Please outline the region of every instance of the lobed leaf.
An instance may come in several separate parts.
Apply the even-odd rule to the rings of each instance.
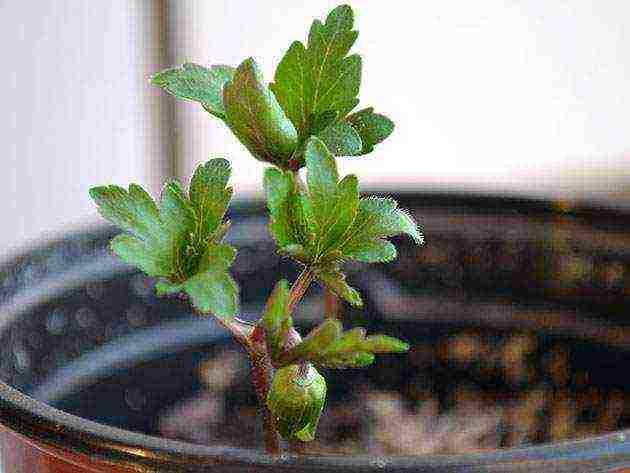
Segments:
[[[356,246],[352,252],[346,253],[357,261],[368,263],[385,263],[393,261],[397,256],[397,251],[394,245],[389,241],[378,238]]]
[[[151,197],[139,185],[131,184],[127,190],[114,185],[90,188],[90,194],[97,205],[99,212],[105,219],[130,234],[114,239],[111,244],[112,249],[123,261],[137,266],[151,276],[172,277],[181,271],[180,255],[190,232],[194,227],[194,215],[190,206],[183,200],[178,188],[172,182],[163,187],[162,200],[159,210]]]
[[[226,84],[223,91],[223,99],[226,111],[227,122],[233,132],[241,142],[257,159],[275,164],[283,168],[287,167],[290,159],[297,146],[297,132],[292,122],[288,119],[273,93],[264,85],[262,76],[254,60],[249,58],[239,65],[231,81]]]
[[[374,197],[359,199],[358,183],[355,176],[349,175],[340,181],[335,159],[323,141],[316,137],[312,137],[306,142],[305,151],[307,188],[302,190],[294,174],[274,169],[267,170],[265,174],[265,187],[271,218],[270,229],[280,248],[280,252],[316,269],[319,280],[336,294],[354,305],[361,305],[361,299],[358,293],[348,286],[339,264],[352,259],[361,262],[371,263],[392,261],[398,255],[395,246],[385,239],[400,234],[407,234],[419,244],[423,242],[423,237],[414,221],[393,199]]]
[[[374,335],[366,337],[365,329],[359,327],[343,332],[340,321],[334,319],[328,319],[311,331],[300,343],[283,354],[280,359],[281,364],[288,364],[308,362],[327,367],[334,368],[361,367],[372,363],[376,354],[406,352],[409,348],[408,344],[396,338],[384,335]]]
[[[208,68],[192,63],[187,63],[179,67],[164,70],[152,76],[150,80],[152,84],[162,88],[171,95],[183,99],[199,102],[210,113],[222,119],[226,118],[223,100],[223,87],[234,76],[234,68],[229,66],[217,65]]]
[[[374,113],[372,106],[352,114],[346,117],[346,121],[357,133],[360,137],[362,145],[361,150],[354,154],[359,155],[368,154],[373,150],[374,146],[387,138],[394,131],[394,123],[388,118],[381,114]]]
[[[231,187],[227,187],[227,183],[231,174],[231,167],[229,162],[222,158],[215,158],[197,167],[191,179],[189,191],[191,202],[196,212],[198,229],[198,237],[200,242],[205,242],[219,230],[225,234],[227,228],[219,229],[228,207],[233,191]]]
[[[358,103],[357,97],[361,80],[361,59],[358,55],[346,56],[358,36],[358,32],[352,29],[354,21],[352,9],[345,4],[332,10],[323,25],[318,19],[313,22],[309,34],[307,48],[299,40],[292,44],[278,66],[271,87],[288,116],[294,124],[302,141],[306,141],[320,115],[332,111],[343,117]]]
[[[333,207],[332,198],[336,193],[339,179],[337,168],[334,158],[325,145],[320,139],[312,137],[307,143],[305,153],[305,158],[307,166],[307,180],[309,199],[311,205],[313,209],[313,216],[318,222],[318,229],[320,229]]]
[[[329,151],[336,156],[352,156],[361,154],[364,148],[361,136],[359,134],[351,124],[344,121],[339,121],[329,126],[320,132],[316,134],[325,144]]]
[[[183,289],[190,297],[192,303],[197,310],[203,314],[212,314],[220,318],[226,319],[230,319],[235,316],[239,309],[238,287],[236,283],[226,270],[208,270],[194,275],[183,283]]]
[[[334,269],[328,269],[317,272],[317,279],[322,283],[338,297],[345,300],[352,305],[358,307],[362,307],[363,303],[362,298],[359,292],[347,283],[345,274],[341,270],[333,268]]]
[[[139,185],[131,184],[127,190],[117,186],[104,186],[91,189],[90,193],[103,217],[126,232],[115,237],[111,243],[112,250],[124,261],[137,267],[150,276],[164,278],[155,286],[159,296],[183,291],[188,294],[193,305],[202,313],[212,313],[219,317],[228,318],[234,316],[238,309],[238,287],[229,274],[229,269],[235,257],[236,249],[221,242],[229,226],[229,222],[222,222],[232,191],[226,187],[230,174],[230,167],[228,161],[218,158],[198,167],[192,177],[188,197],[177,182],[169,182],[164,187],[159,207]]]
[[[323,142],[316,137],[312,137],[307,143],[305,155],[307,166],[308,195],[303,201],[304,214],[308,225],[315,236],[313,254],[320,259],[337,248],[338,242],[347,231],[355,218],[359,201],[358,182],[354,175],[346,176],[342,181],[338,183],[338,173],[334,158]]]
[[[410,216],[403,210],[398,208],[396,201],[389,198],[369,197],[360,200],[357,215],[340,250],[348,257],[361,261],[372,262],[381,260],[388,261],[394,258],[395,254],[389,246],[377,242],[377,240],[400,234],[407,234],[418,244],[423,244],[423,237],[416,224]]]
[[[286,356],[294,363],[299,360],[303,361],[312,360],[319,353],[323,351],[331,344],[340,337],[342,330],[342,325],[338,320],[329,318],[315,328],[296,346],[289,350]]]

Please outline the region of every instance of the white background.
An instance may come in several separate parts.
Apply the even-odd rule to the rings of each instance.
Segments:
[[[356,10],[360,36],[354,50],[365,57],[361,106],[373,105],[397,123],[395,133],[368,158],[342,160],[343,172],[357,172],[364,186],[447,187],[559,197],[623,195],[630,186],[630,2],[620,1],[443,1],[363,0],[350,2]],[[217,153],[227,154],[233,162],[237,194],[245,197],[260,190],[261,168],[221,124],[192,103],[176,102],[174,127],[169,117],[169,99],[146,83],[147,76],[161,67],[165,38],[170,42],[170,62],[225,63],[235,65],[248,56],[255,56],[270,81],[276,64],[293,39],[304,40],[313,17],[323,18],[337,1],[260,0],[167,1],[165,10],[159,2],[136,0],[90,2],[65,0],[29,2],[0,0],[0,42],[3,46],[4,71],[0,76],[0,152],[4,165],[0,178],[1,242],[5,252],[82,222],[98,219],[86,191],[94,184],[137,181],[155,191],[172,169],[187,179],[194,165]]]

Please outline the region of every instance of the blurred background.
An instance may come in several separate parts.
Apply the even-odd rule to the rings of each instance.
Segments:
[[[372,105],[395,120],[396,132],[367,159],[343,159],[342,172],[358,172],[365,188],[455,189],[476,192],[570,199],[590,199],[623,206],[630,202],[630,57],[629,2],[562,1],[410,2],[404,1],[346,0],[356,7],[359,39],[354,50],[365,57],[361,105]],[[268,81],[292,39],[304,40],[313,17],[322,18],[338,1],[160,0],[115,0],[104,2],[69,0],[26,2],[0,0],[0,42],[4,47],[5,72],[0,75],[0,153],[6,165],[0,175],[1,251],[4,256],[44,237],[99,221],[87,191],[94,184],[138,182],[157,192],[166,177],[188,179],[195,164],[215,153],[225,154],[233,161],[236,192],[241,199],[260,193],[261,168],[218,120],[214,120],[196,104],[179,102],[148,84],[147,77],[162,68],[186,62],[235,65],[250,54],[259,60]]]
[[[0,76],[0,153],[6,165],[0,173],[0,260],[69,231],[102,223],[87,192],[94,185],[137,182],[157,194],[166,179],[188,180],[195,165],[218,153],[231,159],[237,200],[261,197],[262,164],[254,161],[223,124],[192,103],[178,101],[147,82],[150,74],[184,62],[236,65],[250,55],[257,59],[268,82],[292,40],[305,40],[311,22],[344,1],[354,5],[360,36],[354,50],[364,56],[361,107],[373,105],[396,122],[395,132],[368,157],[339,159],[342,174],[357,172],[364,190],[421,191],[398,199],[424,225],[428,243],[422,249],[400,240],[399,258],[388,266],[348,267],[349,280],[366,295],[366,312],[344,308],[343,322],[371,321],[368,329],[414,340],[405,363],[385,358],[372,374],[340,375],[330,386],[366,386],[350,419],[342,409],[320,431],[330,446],[348,448],[336,434],[339,421],[355,433],[368,405],[373,407],[380,451],[362,437],[372,452],[411,454],[518,446],[574,438],[630,427],[630,380],[619,376],[630,364],[630,213],[605,212],[601,205],[630,210],[630,2],[570,0],[408,2],[401,0],[214,0],[0,1],[0,42],[3,46],[5,70]],[[155,298],[151,281],[116,265],[105,248],[110,235],[100,231],[65,240],[0,267],[0,379],[44,400],[62,399],[61,409],[111,425],[203,443],[217,441],[203,424],[212,421],[244,446],[256,441],[255,423],[251,385],[236,377],[218,394],[208,390],[226,366],[237,373],[241,362],[219,352],[202,361],[215,326],[193,319],[182,301]],[[257,314],[280,273],[294,279],[296,267],[274,253],[265,218],[251,218],[251,208],[236,215],[230,237],[240,251],[232,271],[241,288],[243,314]],[[316,287],[296,312],[296,320],[308,327],[322,314],[322,298]],[[240,416],[230,416],[233,430],[223,429],[222,398],[230,398],[244,406]],[[119,360],[141,361],[141,355],[153,360],[111,377],[97,378]],[[443,439],[418,441],[418,419],[435,421]],[[189,425],[185,409],[207,394],[211,408]],[[519,199],[476,199],[475,194],[557,200],[558,205]],[[596,204],[572,214],[572,202]],[[246,384],[248,391],[234,397],[232,387]],[[417,441],[404,443],[389,428]],[[474,439],[453,434],[478,431]],[[409,414],[406,408],[426,406]]]

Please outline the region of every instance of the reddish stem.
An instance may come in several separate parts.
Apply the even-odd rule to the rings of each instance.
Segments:
[[[257,325],[249,338],[251,348],[249,352],[252,368],[252,382],[256,391],[263,419],[265,450],[268,454],[275,455],[280,455],[280,446],[274,418],[272,414],[267,407],[266,400],[270,385],[271,374],[273,370],[266,346],[264,330]]]
[[[339,312],[339,301],[337,297],[333,292],[326,288],[324,292],[324,299],[325,317],[328,318],[334,318],[332,319],[338,318]]]
[[[315,278],[315,274],[314,270],[310,268],[305,268],[294,283],[291,289],[289,296],[289,314],[292,314],[298,304]]]

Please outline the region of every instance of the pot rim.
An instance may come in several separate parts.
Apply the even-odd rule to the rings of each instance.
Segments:
[[[224,446],[206,446],[141,434],[87,420],[59,410],[34,399],[0,381],[0,424],[42,446],[87,455],[94,459],[125,467],[154,467],[159,469],[198,466],[201,470],[212,465],[286,468],[307,467],[315,469],[344,467],[372,471],[381,471],[386,467],[399,472],[416,471],[421,468],[479,466],[485,466],[498,469],[525,463],[532,469],[537,464],[550,468],[554,465],[590,466],[603,460],[608,468],[630,464],[630,429],[581,440],[547,444],[525,448],[497,450],[491,452],[464,454],[429,454],[421,456],[378,456],[370,455],[338,456],[334,455],[316,456],[286,454],[276,459],[258,451]],[[553,469],[544,471],[566,471]]]
[[[208,471],[213,466],[255,467],[259,469],[316,471],[345,468],[357,471],[381,471],[385,468],[398,472],[460,470],[475,471],[480,468],[485,471],[601,471],[630,466],[630,429],[582,439],[515,449],[503,449],[490,452],[463,454],[430,454],[419,456],[330,455],[320,456],[285,454],[279,457],[272,457],[259,451],[225,446],[207,446],[147,435],[101,424],[61,411],[31,397],[0,381],[0,426],[8,429],[41,447],[87,455],[92,459],[119,466],[160,471],[185,468],[189,471]],[[522,204],[528,207],[534,205],[535,213],[564,217],[567,213],[566,204],[543,199],[514,198],[485,194],[469,194],[454,192],[404,192],[396,192],[402,200],[412,196],[433,196],[444,204],[445,198],[484,205],[502,203]],[[609,217],[622,215],[630,219],[629,213],[596,205],[581,204],[572,208],[570,212],[592,218],[602,211]],[[79,235],[111,234],[109,227],[92,227],[39,243],[35,248],[43,248]],[[32,253],[32,249],[13,256],[3,266],[22,259]],[[252,202],[255,206],[261,203],[257,200]],[[6,318],[0,326],[10,322]],[[248,213],[239,208],[237,213]],[[17,306],[9,304],[14,311]]]

